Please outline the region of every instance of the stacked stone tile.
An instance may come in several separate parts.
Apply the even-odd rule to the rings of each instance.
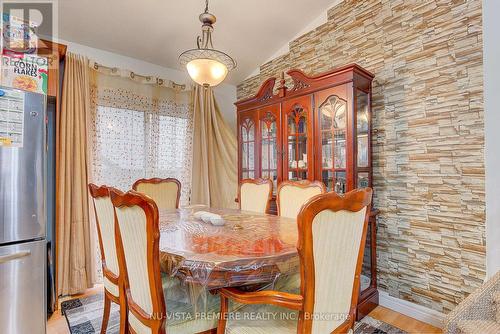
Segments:
[[[328,22],[290,43],[290,52],[261,66],[260,74],[244,81],[238,87],[238,99],[253,95],[265,79],[292,68],[298,68],[309,74],[316,74],[350,63],[357,63],[375,74],[373,89],[374,140],[373,147],[375,206],[380,209],[378,239],[379,287],[394,296],[446,313],[483,282],[485,271],[484,127],[482,69],[482,21],[481,0],[347,0],[328,11]]]

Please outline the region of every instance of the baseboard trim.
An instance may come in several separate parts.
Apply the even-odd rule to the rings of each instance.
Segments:
[[[390,309],[423,322],[427,323],[439,328],[443,328],[444,319],[445,315],[442,313],[417,304],[391,296],[387,292],[379,290],[379,304],[382,306]]]

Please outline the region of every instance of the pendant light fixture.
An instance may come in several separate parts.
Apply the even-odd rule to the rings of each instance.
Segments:
[[[206,0],[206,4],[204,13],[200,14],[199,19],[202,23],[202,36],[197,36],[197,48],[185,51],[179,57],[180,64],[186,67],[191,78],[197,83],[206,87],[211,86],[216,86],[222,82],[230,71],[236,67],[236,62],[228,55],[221,51],[214,49],[212,41],[213,24],[216,22],[216,17],[212,14],[208,12],[208,0]]]

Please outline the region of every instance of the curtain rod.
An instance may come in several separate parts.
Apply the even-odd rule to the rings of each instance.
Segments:
[[[138,74],[132,71],[126,71],[129,73],[128,76],[132,81],[136,78],[141,78],[148,82],[152,83],[156,82],[160,87],[168,83],[170,87],[179,91],[187,89],[185,84],[179,84],[171,80],[167,80],[157,77]],[[116,67],[111,67],[100,64],[94,61],[93,63],[93,67],[95,70],[99,70],[99,68],[107,69],[113,74],[120,75],[120,69]]]

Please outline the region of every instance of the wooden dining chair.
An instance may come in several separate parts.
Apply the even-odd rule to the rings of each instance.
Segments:
[[[268,212],[273,189],[273,182],[269,179],[244,179],[240,181],[238,195],[239,209],[245,211],[249,211],[261,213],[266,213]]]
[[[281,216],[296,219],[301,207],[310,199],[315,196],[326,192],[326,188],[322,181],[314,181],[304,180],[302,181],[284,181],[279,184],[277,191],[277,205],[278,215]]]
[[[117,303],[120,307],[120,333],[127,333],[126,328],[126,309],[127,307],[123,287],[119,283],[120,273],[115,241],[115,228],[114,209],[109,192],[112,188],[105,186],[100,187],[94,184],[89,184],[88,187],[93,200],[101,258],[103,274],[104,296],[104,307],[103,318],[101,328],[101,333],[106,333],[110,312],[111,302]],[[115,193],[120,193],[118,189],[114,189]]]
[[[277,190],[277,197],[276,199],[278,215],[284,217],[291,218],[295,220],[302,206],[313,197],[326,192],[326,188],[322,181],[308,181],[310,180],[292,181],[288,180],[280,183]],[[297,292],[300,287],[300,275],[298,272],[293,274],[279,276],[276,282],[276,288],[279,287],[289,292]]]
[[[299,236],[297,249],[299,254],[301,282],[300,295],[277,291],[244,292],[234,288],[224,288],[219,291],[221,298],[221,314],[217,333],[243,334],[256,333],[301,333],[305,334],[346,333],[353,329],[356,313],[356,307],[359,294],[361,270],[366,237],[372,192],[369,187],[348,192],[345,196],[340,196],[333,192],[315,196],[303,206],[298,216],[298,228]],[[282,315],[259,321],[252,320],[235,320],[227,321],[229,299],[247,305],[238,312],[281,312]],[[236,315],[230,319],[239,319]],[[251,304],[265,304],[259,306]]]
[[[179,207],[179,203],[181,190],[181,184],[176,178],[152,178],[150,179],[139,179],[133,184],[132,189],[138,192],[145,194],[153,199],[156,203],[159,209],[175,209]]]
[[[185,307],[171,307],[169,311],[170,318],[167,313],[167,303],[164,297],[169,293],[169,287],[165,288],[160,271],[160,258],[159,243],[160,237],[158,208],[155,202],[149,197],[135,191],[130,191],[124,194],[112,190],[110,193],[116,216],[116,236],[119,266],[128,305],[128,324],[130,332],[134,334],[197,333],[210,333],[217,325],[215,318],[201,317],[193,317],[183,321],[172,321],[174,316],[193,312]]]

